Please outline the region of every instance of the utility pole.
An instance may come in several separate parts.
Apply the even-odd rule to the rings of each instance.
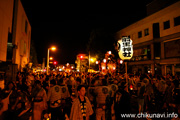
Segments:
[[[90,50],[89,52],[89,71],[90,69]]]

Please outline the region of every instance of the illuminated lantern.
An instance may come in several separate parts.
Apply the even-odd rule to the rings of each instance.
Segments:
[[[83,56],[81,54],[80,59],[83,59]]]
[[[123,62],[123,60],[120,60],[120,64],[124,63]]]
[[[105,68],[106,70],[105,66],[102,66],[103,71]]]
[[[118,44],[118,51],[119,57],[123,60],[127,60],[132,58],[133,54],[133,49],[132,40],[128,37],[123,37],[123,38],[119,40],[117,44]]]
[[[130,86],[130,90],[133,90],[133,86],[131,84]]]

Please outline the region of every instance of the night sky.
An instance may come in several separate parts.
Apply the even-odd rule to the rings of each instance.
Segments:
[[[93,30],[100,30],[100,37],[99,42],[102,42],[102,46],[99,46],[99,50],[103,45],[103,47],[113,51],[114,50],[113,45],[115,32],[145,17],[146,15],[146,5],[153,0],[136,0],[138,1],[127,0],[124,2],[119,1],[118,3],[114,3],[114,5],[109,5],[109,3],[96,5],[92,3],[68,3],[56,2],[48,0],[47,2],[43,1],[39,2],[30,0],[21,0],[28,18],[30,22],[32,29],[32,35],[31,40],[34,42],[37,54],[38,61],[41,65],[43,58],[47,58],[47,48],[55,44],[58,50],[54,52],[50,52],[50,56],[52,56],[57,60],[59,64],[63,64],[67,63],[73,64],[75,63],[76,55],[79,53],[87,53],[86,48],[90,35]],[[98,13],[96,14],[87,14],[89,13]],[[97,14],[102,13],[104,14]],[[118,14],[111,14],[116,13]]]

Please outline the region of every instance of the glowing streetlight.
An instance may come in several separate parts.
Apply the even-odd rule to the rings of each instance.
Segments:
[[[91,58],[90,60],[93,64],[95,62],[96,58]]]
[[[48,58],[51,60],[53,60],[53,57]]]
[[[48,48],[47,57],[47,73],[48,75],[49,65],[49,50],[55,51],[56,49],[56,47],[52,46],[54,47]]]
[[[55,48],[54,46],[50,48],[53,52],[54,51],[56,50],[56,46]]]
[[[97,64],[100,62],[96,61],[96,65]]]
[[[103,62],[106,63],[106,59],[103,59]]]
[[[54,61],[53,64],[56,65],[57,65],[57,61]]]

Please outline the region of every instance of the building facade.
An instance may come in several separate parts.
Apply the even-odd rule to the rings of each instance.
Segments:
[[[155,74],[155,73],[165,75],[169,73],[173,75],[177,74],[175,73],[180,73],[180,6],[180,1],[178,1],[173,4],[150,15],[124,28],[117,32],[117,39],[119,39],[123,37],[123,36],[127,36],[131,38],[133,41],[133,50],[134,48],[133,58],[128,62],[128,66],[130,67],[132,72],[150,73]]]
[[[6,62],[7,50],[8,39],[8,35],[12,33],[12,25],[13,13],[13,9],[14,1],[12,0],[1,0],[0,3],[0,61],[2,62]]]
[[[5,75],[13,77],[11,78],[12,80],[17,72],[18,71],[22,71],[25,66],[25,65],[29,63],[30,53],[31,32],[31,26],[27,17],[24,9],[22,4],[20,0],[0,0],[0,71],[3,71],[7,73]]]
[[[87,72],[88,66],[88,62],[89,58],[88,55],[84,54],[78,54],[76,58],[76,62],[75,60],[76,66],[76,71],[81,72]]]
[[[30,52],[31,34],[31,26],[27,17],[24,9],[20,0],[15,0],[14,18],[14,22],[13,27],[14,33],[12,35],[12,44],[16,46],[14,50],[13,48],[13,55],[12,62],[18,65],[18,69],[21,70],[25,67],[25,65],[29,63],[30,56]]]

